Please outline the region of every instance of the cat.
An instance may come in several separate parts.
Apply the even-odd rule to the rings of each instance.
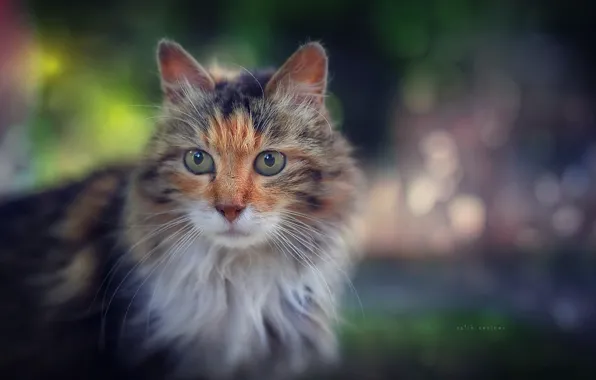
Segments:
[[[325,103],[328,78],[328,58],[325,49],[316,41],[301,46],[278,70],[235,71],[203,67],[175,41],[160,40],[157,51],[163,101],[153,135],[139,160],[98,170],[83,179],[59,187],[6,200],[0,207],[0,374],[5,378],[116,378],[289,379],[335,363],[339,354],[335,331],[339,298],[360,255],[356,235],[365,178],[355,159],[351,145],[332,125]]]

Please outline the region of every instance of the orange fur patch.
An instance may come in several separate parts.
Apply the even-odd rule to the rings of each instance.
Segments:
[[[224,118],[220,115],[213,119],[211,126],[204,137],[205,141],[209,146],[214,147],[218,150],[220,154],[231,153],[238,156],[247,155],[253,153],[260,147],[262,140],[261,136],[254,129],[252,120],[249,115],[242,111],[237,111],[228,118]]]
[[[251,118],[245,112],[237,111],[230,118],[217,117],[212,121],[212,125],[205,137],[205,142],[217,151],[220,158],[218,174],[210,192],[215,203],[245,205],[252,190],[254,181],[251,162],[253,156],[258,152],[262,139],[255,131]]]
[[[95,251],[91,248],[85,248],[76,252],[68,265],[59,273],[60,279],[59,283],[51,289],[47,296],[47,301],[52,304],[64,303],[88,291],[96,271],[97,259]]]
[[[59,234],[66,239],[73,241],[79,241],[83,240],[93,224],[97,222],[97,218],[103,209],[110,201],[112,194],[119,184],[119,180],[116,176],[110,175],[105,175],[91,181],[88,185],[78,196],[74,203],[69,207],[67,215],[64,222],[59,227]]]
[[[210,128],[203,137],[203,141],[216,156],[214,158],[216,162],[217,172],[215,179],[211,182],[206,176],[195,176],[190,173],[172,173],[171,181],[186,195],[196,199],[206,200],[213,205],[220,204],[232,204],[242,206],[249,204],[261,211],[271,210],[280,199],[281,194],[270,189],[264,189],[259,183],[258,175],[253,171],[253,160],[262,149],[263,137],[255,131],[252,120],[249,115],[242,111],[237,111],[230,118],[217,117],[212,120]]]

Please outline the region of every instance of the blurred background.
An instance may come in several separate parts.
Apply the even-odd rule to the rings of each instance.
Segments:
[[[369,178],[366,230],[366,259],[354,278],[354,289],[346,294],[346,325],[342,334],[347,359],[340,378],[403,378],[469,378],[557,372],[571,378],[594,378],[596,330],[596,47],[596,5],[586,1],[375,0],[371,1],[329,0],[276,1],[272,0],[169,1],[95,0],[0,0],[0,192],[5,194],[49,186],[82,175],[102,164],[136,156],[152,131],[152,118],[160,97],[154,54],[158,38],[175,38],[202,62],[217,61],[249,68],[280,64],[303,42],[320,39],[329,50],[331,76],[329,106],[340,127],[356,146]]]

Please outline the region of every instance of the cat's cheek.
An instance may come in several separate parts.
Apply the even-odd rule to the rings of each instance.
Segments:
[[[287,201],[282,193],[280,192],[269,189],[265,189],[258,186],[254,186],[250,194],[248,203],[258,212],[263,213],[268,213],[273,212],[280,209],[283,205]]]
[[[171,184],[177,189],[180,195],[188,199],[199,200],[210,200],[214,197],[213,193],[214,191],[211,182],[211,175],[195,175],[184,173],[172,173],[169,179]]]

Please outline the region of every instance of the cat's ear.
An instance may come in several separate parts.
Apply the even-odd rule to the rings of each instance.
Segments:
[[[311,42],[298,49],[281,67],[272,77],[266,87],[266,94],[269,96],[279,91],[290,92],[301,101],[305,100],[319,107],[324,104],[324,98],[327,86],[328,64],[328,59],[325,50],[322,45],[316,42]]]
[[[176,102],[183,93],[183,86],[188,85],[206,92],[214,90],[215,86],[215,82],[209,73],[188,53],[177,43],[164,39],[159,42],[157,52],[157,58],[161,79],[162,90],[167,99],[171,101]]]

